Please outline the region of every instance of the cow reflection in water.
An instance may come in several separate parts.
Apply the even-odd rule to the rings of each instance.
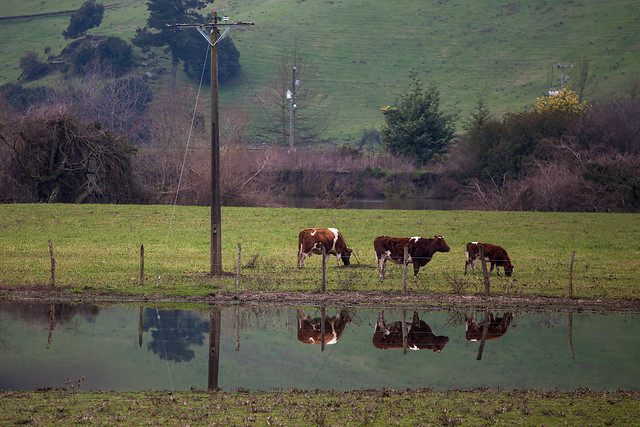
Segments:
[[[449,340],[447,336],[436,336],[428,325],[424,321],[419,319],[418,313],[414,310],[412,323],[406,323],[407,330],[407,348],[413,350],[430,349],[438,353],[442,351]],[[384,321],[384,311],[379,311],[376,325],[373,337],[373,345],[378,348],[382,349],[397,348],[403,348],[402,322],[398,321],[388,324]]]
[[[300,342],[308,344],[322,344],[321,317],[312,318],[304,313],[304,310],[298,308],[297,313],[298,326],[297,335]],[[351,320],[349,313],[345,310],[341,310],[333,317],[325,316],[325,323],[324,344],[335,344],[339,340],[347,325]]]
[[[484,320],[488,320],[486,340],[500,338],[506,333],[513,319],[513,313],[507,312],[501,317],[496,316],[492,313],[488,314],[489,318]],[[466,328],[466,339],[470,341],[481,341],[485,322],[477,322],[475,311],[470,317],[465,314]]]

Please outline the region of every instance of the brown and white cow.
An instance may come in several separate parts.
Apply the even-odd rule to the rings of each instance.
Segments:
[[[476,314],[474,311],[470,318],[465,312],[465,319],[466,323],[465,334],[467,340],[472,341],[481,341],[485,322],[488,321],[487,328],[486,340],[494,339],[502,337],[508,330],[513,318],[513,314],[509,312],[505,313],[502,317],[494,316],[494,313],[489,313],[489,319],[485,319],[485,321],[478,323],[476,319]]]
[[[471,265],[474,275],[477,262],[480,260],[478,245],[482,245],[485,261],[491,263],[490,272],[495,268],[498,276],[500,276],[499,267],[503,267],[506,276],[509,277],[512,275],[514,268],[505,249],[500,246],[488,243],[470,242],[466,244],[466,253],[465,276],[467,273],[468,266]]]
[[[438,353],[442,351],[449,340],[447,336],[436,336],[428,325],[424,321],[419,319],[417,312],[414,311],[412,322],[405,324],[408,330],[407,335],[407,348],[413,350],[430,349]],[[386,325],[384,319],[384,311],[379,311],[376,325],[373,337],[373,345],[380,349],[403,348],[402,321],[397,321]]]
[[[385,276],[385,268],[386,260],[388,259],[397,264],[402,264],[404,256],[404,246],[408,247],[408,262],[413,262],[414,272],[414,279],[418,274],[419,268],[427,264],[432,258],[435,252],[447,252],[451,250],[442,236],[436,236],[433,238],[411,237],[412,238],[401,237],[379,236],[374,241],[374,246],[381,281]]]
[[[340,231],[334,228],[309,228],[304,230],[300,231],[298,238],[298,268],[303,268],[305,259],[313,253],[318,254],[322,254],[322,247],[325,248],[327,257],[331,254],[336,255],[339,266],[341,258],[344,265],[350,265],[350,257],[353,250],[348,248]]]
[[[321,317],[313,318],[305,313],[303,309],[297,309],[297,316],[298,323],[297,336],[299,341],[306,344],[322,344],[322,338]],[[347,324],[351,322],[351,318],[349,314],[346,310],[341,310],[333,317],[325,316],[325,320],[324,343],[328,345],[337,343],[346,328]]]

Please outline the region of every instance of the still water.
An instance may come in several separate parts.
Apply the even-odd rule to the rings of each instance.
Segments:
[[[387,198],[385,199],[350,199],[345,207],[347,209],[372,209],[395,210],[443,210],[452,209],[450,203],[441,199],[417,198]],[[278,200],[278,205],[283,207],[300,208],[315,208],[318,202],[317,198],[313,197],[286,197]]]
[[[218,387],[224,390],[319,389],[411,388],[468,389],[479,387],[499,387],[505,389],[571,390],[587,387],[595,390],[640,389],[640,321],[637,314],[553,313],[486,311],[385,310],[326,308],[323,322],[322,309],[313,307],[266,307],[214,309],[210,311],[157,309],[153,307],[121,306],[99,307],[86,305],[23,303],[0,303],[0,390],[31,390],[42,387],[66,387],[67,379],[74,383],[84,377],[80,390],[182,390]]]

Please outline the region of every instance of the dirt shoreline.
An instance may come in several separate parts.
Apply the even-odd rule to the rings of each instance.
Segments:
[[[91,290],[74,292],[69,288],[45,286],[12,286],[0,285],[0,301],[21,301],[60,302],[94,304],[157,303],[180,304],[202,304],[214,306],[246,306],[259,305],[282,306],[333,306],[361,308],[396,309],[400,308],[413,309],[445,310],[450,309],[485,309],[517,311],[556,311],[629,312],[640,312],[640,300],[606,300],[530,297],[515,297],[499,296],[487,297],[475,295],[460,295],[429,293],[410,293],[406,295],[388,292],[328,292],[324,294],[319,292],[261,291],[246,291],[213,293],[199,297],[190,297],[155,294],[125,294]]]

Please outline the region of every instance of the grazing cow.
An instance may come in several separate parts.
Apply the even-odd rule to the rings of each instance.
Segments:
[[[380,278],[382,281],[385,277],[385,265],[387,258],[397,264],[402,264],[404,256],[404,246],[408,247],[408,262],[413,262],[414,272],[414,278],[416,278],[420,267],[426,265],[432,258],[435,252],[447,252],[451,250],[442,236],[436,236],[432,238],[413,237],[409,238],[399,237],[379,236],[374,241],[374,245]]]
[[[336,228],[308,228],[300,232],[298,238],[298,268],[303,268],[305,259],[313,253],[318,254],[322,254],[322,246],[326,251],[326,257],[331,254],[336,255],[339,266],[341,258],[345,266],[349,265],[352,249],[348,248],[342,235]]]
[[[488,320],[486,340],[499,338],[503,336],[507,331],[513,318],[513,314],[509,312],[506,312],[503,317],[494,316],[493,313],[489,313],[489,319],[485,319],[485,323]],[[480,341],[482,337],[484,322],[478,323],[476,319],[476,314],[475,312],[469,317],[465,314],[466,327],[465,330],[466,339],[470,341]]]
[[[306,344],[322,344],[321,317],[312,318],[304,313],[304,310],[298,308],[297,313],[298,326],[297,335],[299,341]],[[341,310],[333,317],[325,316],[325,321],[324,344],[333,344],[337,343],[345,329],[347,324],[351,322],[351,318],[349,314],[346,310]]]
[[[471,242],[466,244],[466,253],[465,276],[467,273],[468,266],[471,265],[473,273],[475,273],[476,264],[480,258],[478,244],[482,245],[484,256],[486,261],[491,263],[490,272],[496,267],[497,276],[500,276],[499,269],[502,266],[507,277],[511,276],[515,266],[512,265],[506,250],[500,246],[487,243]]]
[[[428,325],[424,321],[419,319],[417,312],[414,311],[412,323],[406,323],[407,331],[407,348],[413,350],[430,349],[437,353],[441,352],[449,340],[447,336],[436,336]],[[376,325],[373,337],[373,345],[380,349],[403,348],[402,321],[397,321],[387,325],[384,320],[384,311],[379,311]]]

